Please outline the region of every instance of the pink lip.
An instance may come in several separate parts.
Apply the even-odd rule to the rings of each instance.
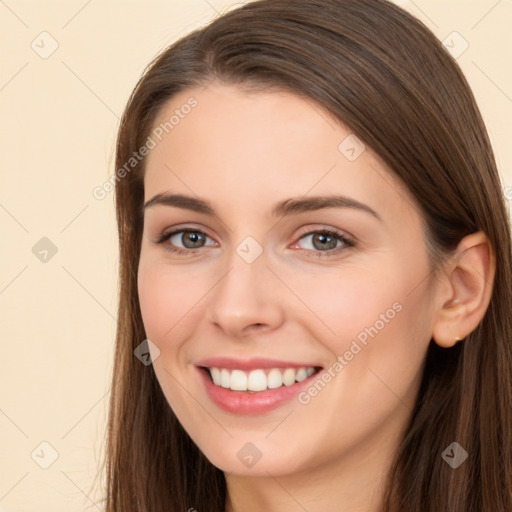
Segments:
[[[216,357],[212,358],[208,358],[195,363],[196,366],[207,367],[212,367],[230,369],[237,369],[249,371],[255,369],[286,368],[317,367],[321,366],[310,363],[301,363],[263,358],[254,358],[247,360],[243,360],[226,357]]]
[[[311,380],[318,377],[318,371],[302,381],[289,386],[284,385],[278,388],[258,392],[238,391],[234,391],[215,385],[210,378],[208,370],[198,367],[199,376],[205,387],[207,394],[214,403],[225,411],[239,415],[248,416],[263,414],[276,408],[296,397],[303,389],[310,385]],[[286,363],[285,367],[289,367],[289,363]],[[220,366],[224,368],[230,368],[225,366]]]

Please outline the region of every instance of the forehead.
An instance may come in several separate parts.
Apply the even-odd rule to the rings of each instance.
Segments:
[[[158,193],[170,190],[209,198],[224,203],[219,207],[237,204],[246,209],[252,204],[261,206],[263,202],[276,201],[285,197],[339,193],[359,199],[364,198],[377,209],[407,210],[408,202],[401,199],[409,193],[371,149],[367,147],[345,126],[314,102],[285,91],[248,92],[233,85],[213,83],[206,88],[196,88],[183,91],[165,104],[155,120],[152,135],[156,145],[147,156],[145,181],[145,200]]]

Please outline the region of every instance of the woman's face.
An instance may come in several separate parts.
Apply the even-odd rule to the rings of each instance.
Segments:
[[[236,87],[215,82],[206,88],[190,89],[174,97],[159,114],[149,142],[145,180],[145,203],[159,194],[167,194],[146,207],[138,280],[140,304],[147,337],[151,342],[154,370],[167,400],[190,437],[213,464],[226,472],[244,475],[286,475],[316,468],[337,468],[349,461],[363,466],[384,464],[390,455],[414,404],[433,324],[432,285],[420,216],[410,195],[372,151],[316,104],[286,92],[247,93]],[[215,384],[204,367],[214,367]],[[156,243],[164,235],[175,232],[163,242]]]

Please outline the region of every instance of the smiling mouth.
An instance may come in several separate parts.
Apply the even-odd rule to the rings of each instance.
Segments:
[[[309,367],[291,368],[274,368],[256,369],[249,371],[237,369],[231,369],[212,367],[199,367],[204,371],[211,382],[217,386],[228,390],[254,393],[286,387],[292,386],[316,374],[322,370],[322,367],[314,366]]]

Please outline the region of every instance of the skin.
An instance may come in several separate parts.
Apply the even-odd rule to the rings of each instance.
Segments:
[[[342,504],[344,512],[376,512],[382,496],[382,482],[415,403],[427,348],[431,338],[448,347],[474,329],[483,316],[489,300],[493,260],[484,236],[479,233],[467,237],[438,280],[431,276],[420,215],[409,192],[368,147],[352,162],[337,147],[352,132],[315,104],[289,93],[274,91],[250,93],[232,85],[215,82],[206,87],[187,90],[170,99],[154,124],[164,122],[193,95],[199,103],[149,153],[144,181],[145,201],[162,192],[179,193],[208,200],[217,211],[217,217],[163,204],[146,208],[138,277],[140,305],[147,336],[161,352],[152,365],[169,404],[192,439],[212,463],[225,472],[228,486],[227,512],[324,511]],[[348,350],[358,334],[374,324],[396,302],[402,307],[323,389],[305,405],[293,400],[270,412],[252,417],[223,412],[208,398],[194,364],[203,358],[217,356],[277,358],[329,367]],[[341,194],[370,206],[382,220],[356,208],[331,208],[276,218],[269,215],[273,205],[282,199]],[[165,250],[172,241],[156,244],[159,234],[183,226],[207,234],[206,244],[182,256]],[[313,253],[326,253],[310,233],[334,228],[356,243],[324,257],[315,257]],[[264,252],[249,264],[235,250],[248,235],[255,239]],[[263,454],[254,467],[245,467],[236,454],[249,441]],[[178,234],[171,239],[179,248],[191,247],[190,241]]]

